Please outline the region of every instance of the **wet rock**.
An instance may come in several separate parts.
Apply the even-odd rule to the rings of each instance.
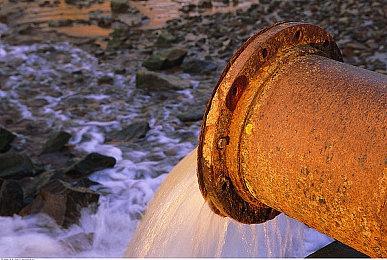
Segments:
[[[212,8],[212,1],[210,0],[199,0],[198,5],[199,8]]]
[[[151,70],[161,70],[168,69],[173,67],[178,66],[182,63],[184,59],[187,54],[187,51],[183,49],[175,48],[171,48],[173,49],[169,49],[158,52],[153,55],[149,58],[143,62],[142,66],[147,68]]]
[[[99,27],[105,28],[109,28],[110,27],[112,23],[112,19],[111,15],[101,10],[94,10],[96,11],[92,11],[89,13],[89,17],[90,21],[96,21]]]
[[[113,85],[114,82],[114,78],[110,76],[105,76],[107,75],[103,76],[97,79],[97,81],[98,85],[109,84],[109,85]]]
[[[63,131],[61,131],[52,135],[46,142],[43,146],[41,153],[41,154],[57,152],[61,151],[71,138],[71,134],[68,133]]]
[[[3,216],[11,216],[18,213],[22,208],[23,206],[23,191],[20,185],[17,181],[13,180],[4,180],[1,186],[0,193],[0,215]]]
[[[155,44],[156,47],[161,47],[163,48],[170,47],[172,43],[173,42],[177,39],[168,31],[166,30],[161,30],[160,34],[159,35]]]
[[[177,115],[178,118],[183,122],[193,122],[198,121],[202,119],[204,114],[204,109],[200,109],[194,108],[194,109],[187,111],[183,113]]]
[[[177,90],[182,90],[192,86],[192,84],[188,81],[173,75],[169,75],[148,71],[141,70],[136,72],[136,87],[141,89],[145,89],[149,91],[156,91]]]
[[[65,170],[64,173],[66,176],[74,178],[78,178],[87,176],[96,171],[102,170],[103,169],[115,167],[114,166],[117,160],[113,157],[107,156],[97,153],[89,153],[85,158],[78,162],[74,164]]]
[[[346,47],[349,48],[357,50],[364,50],[368,48],[364,45],[364,44],[356,42],[351,42],[347,43]]]
[[[40,213],[45,213],[54,219],[58,225],[60,225],[66,228],[78,221],[81,215],[81,208],[89,207],[94,211],[96,211],[97,205],[99,198],[99,194],[85,188],[72,187],[67,183],[58,179],[50,181],[40,189],[40,193],[33,202],[24,208],[20,213],[22,216]]]
[[[15,135],[6,129],[1,127],[0,128],[0,153],[2,153],[6,152],[11,148],[11,144],[14,139],[15,139],[16,135]]]
[[[51,27],[60,27],[69,26],[73,24],[72,20],[68,19],[61,19],[57,20],[49,20],[48,22],[48,26]]]
[[[126,0],[111,0],[110,7],[111,7],[111,11],[115,13],[124,13],[128,11],[130,7],[129,2]]]
[[[59,241],[66,247],[64,248],[70,248],[76,252],[80,252],[92,249],[94,237],[94,233],[79,233],[70,236],[63,239]]]
[[[197,5],[193,4],[189,3],[190,4],[182,4],[182,6],[179,10],[184,13],[188,13],[194,10],[195,10],[196,6]]]
[[[217,65],[216,64],[209,61],[197,59],[193,59],[188,61],[183,64],[183,71],[187,73],[198,74],[208,74],[213,72],[216,71],[217,67]]]
[[[128,49],[132,48],[132,44],[130,39],[128,39],[128,32],[125,30],[121,28],[117,29],[116,29],[110,34],[112,37],[112,38],[108,43],[108,49]]]
[[[50,171],[43,172],[32,178],[33,177],[25,178],[21,179],[19,182],[22,188],[24,196],[24,204],[26,205],[32,202],[36,197],[39,193],[40,188],[41,188],[49,182],[56,172],[54,170],[50,170]]]
[[[151,129],[150,128],[149,123],[146,121],[139,121],[131,124],[124,128],[120,131],[113,135],[113,138],[116,139],[124,141],[130,141],[145,137],[147,132]]]
[[[32,29],[32,28],[31,24],[22,24],[24,25],[20,25],[17,29],[17,33],[22,34],[28,34]]]
[[[18,179],[29,176],[33,176],[33,165],[29,157],[26,155],[10,151],[11,152],[3,153],[5,154],[0,154],[0,178],[7,179]]]

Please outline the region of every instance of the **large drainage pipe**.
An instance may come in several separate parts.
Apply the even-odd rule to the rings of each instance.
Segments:
[[[342,63],[340,51],[331,36],[320,28],[306,23],[284,22],[264,29],[253,36],[236,52],[225,69],[214,91],[204,116],[199,140],[198,155],[198,179],[201,192],[216,213],[230,217],[244,223],[261,223],[271,219],[282,212],[372,257],[387,257],[387,76]]]

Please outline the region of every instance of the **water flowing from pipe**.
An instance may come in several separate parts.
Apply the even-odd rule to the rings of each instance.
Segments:
[[[249,225],[241,224],[228,218],[224,218],[214,214],[205,202],[199,190],[196,174],[196,158],[197,150],[195,149],[188,155],[170,172],[157,191],[146,212],[125,253],[125,257],[305,257],[334,240],[283,214],[263,224],[255,225]]]

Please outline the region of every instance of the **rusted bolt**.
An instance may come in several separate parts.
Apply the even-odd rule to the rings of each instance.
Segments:
[[[342,63],[342,56],[332,37],[319,27],[304,23],[286,22],[268,27],[254,35],[236,52],[225,69],[215,88],[203,119],[198,149],[198,182],[203,195],[220,215],[227,216],[244,223],[261,223],[271,219],[282,212],[372,257],[387,257],[387,76]]]
[[[220,149],[224,149],[229,143],[229,137],[227,136],[225,137],[221,137],[218,141],[218,148]]]

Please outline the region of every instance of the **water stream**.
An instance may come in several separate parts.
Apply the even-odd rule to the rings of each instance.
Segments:
[[[172,170],[160,186],[149,206],[142,221],[133,237],[125,255],[127,257],[277,257],[305,257],[333,241],[332,239],[283,214],[263,224],[255,225],[249,225],[241,224],[228,218],[224,218],[214,214],[204,201],[198,186],[196,174],[196,156],[197,150],[195,149]]]

